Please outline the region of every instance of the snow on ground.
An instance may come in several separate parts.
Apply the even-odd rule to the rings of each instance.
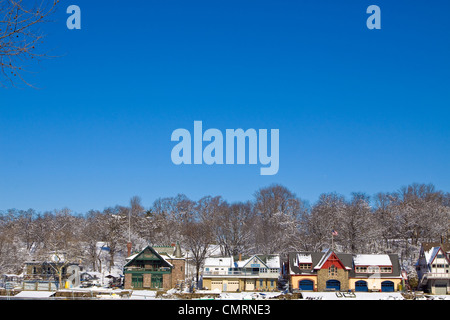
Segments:
[[[273,298],[281,294],[282,293],[266,292],[246,292],[232,293],[228,293],[224,292],[226,293],[221,293],[218,299],[223,300],[257,300]]]
[[[345,295],[334,292],[302,292],[303,299],[308,300],[344,300],[342,301],[349,300],[404,300],[404,299],[400,292],[355,292],[354,295]]]
[[[71,289],[58,290],[58,292],[90,292],[92,298],[103,299],[119,299],[124,300],[128,299],[135,300],[178,299],[181,297],[175,294],[181,291],[172,289],[157,297],[157,291],[151,290],[133,290],[130,295],[127,294],[122,297],[121,293],[129,292],[131,290],[126,290],[106,288],[75,288]],[[357,292],[353,293],[333,292],[302,292],[303,298],[296,301],[319,300],[339,300],[343,301],[362,300],[405,300],[400,292]],[[204,294],[204,299],[231,300],[261,300],[275,298],[283,293],[279,292],[222,292],[219,290],[198,290],[196,293]],[[22,291],[13,298],[28,299],[54,299],[55,291]],[[450,300],[450,295],[425,295],[420,298],[423,300]]]
[[[156,295],[156,291],[146,290],[136,290],[134,291],[133,291],[129,299],[138,300],[155,299]]]
[[[41,298],[48,298],[56,294],[54,293],[56,292],[46,291],[22,291],[13,297],[18,298],[25,298],[29,299],[30,298],[34,299]]]

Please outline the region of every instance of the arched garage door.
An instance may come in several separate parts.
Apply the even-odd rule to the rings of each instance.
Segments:
[[[381,288],[382,290],[380,291],[385,292],[394,292],[394,283],[391,281],[385,281],[381,283]]]
[[[299,281],[299,290],[308,291],[313,291],[314,289],[314,282],[311,280],[303,280]]]
[[[368,292],[368,286],[366,281],[362,280],[355,282],[355,291],[358,292]]]
[[[328,280],[326,283],[326,289],[331,290],[340,291],[340,282],[337,280]]]

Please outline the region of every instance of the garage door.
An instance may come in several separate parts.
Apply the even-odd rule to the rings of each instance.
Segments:
[[[245,285],[246,283],[245,290],[248,291],[254,291],[255,289],[255,280],[246,280],[246,281]]]
[[[233,292],[238,291],[239,287],[239,281],[228,281],[227,291]]]
[[[340,291],[340,282],[337,280],[328,280],[326,283],[326,289],[331,290]]]
[[[436,283],[434,288],[435,294],[440,295],[446,295],[447,293],[447,284],[443,283]]]
[[[223,282],[221,281],[217,281],[217,280],[215,281],[211,281],[211,290],[215,290],[219,289],[218,290],[222,291],[223,286]]]
[[[394,283],[391,281],[385,281],[381,283],[381,286],[382,292],[393,292],[394,290]]]
[[[355,291],[358,292],[368,292],[368,286],[366,281],[362,280],[355,282]]]
[[[312,280],[303,280],[299,281],[299,290],[308,291],[313,291],[314,287],[314,284]]]

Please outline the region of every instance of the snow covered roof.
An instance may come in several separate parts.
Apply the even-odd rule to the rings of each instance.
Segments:
[[[271,255],[266,257],[266,262],[267,267],[272,268],[279,268],[280,266],[280,256],[278,255]]]
[[[238,260],[238,258],[232,256],[228,257],[210,257],[206,258],[204,263],[205,267],[221,267],[250,268],[256,258],[258,264],[263,268],[267,267],[268,268],[280,268],[280,259],[279,255],[252,255],[254,256],[246,257],[242,260]]]
[[[167,261],[166,257],[171,258],[173,258],[165,254],[161,254],[159,253],[150,246],[148,244],[145,248],[138,253],[128,257],[126,260],[127,261],[125,265],[123,266],[125,267],[129,266],[132,262],[134,260],[138,258],[146,251],[148,250],[158,258],[163,261],[168,265],[171,267],[173,267],[173,265],[168,261]]]
[[[204,265],[207,267],[232,267],[233,265],[233,257],[209,257],[205,259]]]
[[[296,256],[296,260],[295,260],[297,264],[302,264],[300,263],[307,264],[312,263],[312,257],[310,253],[297,253]]]
[[[392,266],[392,263],[390,257],[386,254],[359,254],[355,255],[353,260],[355,266]]]
[[[252,264],[261,264],[263,265],[259,267],[276,268],[280,268],[280,259],[279,255],[252,255],[254,256],[247,257],[242,260],[235,261],[234,266],[238,268],[250,268]]]
[[[56,294],[54,293],[56,292],[46,291],[22,291],[13,297],[18,298],[48,298]]]
[[[437,246],[433,247],[429,250],[428,251],[424,251],[425,258],[427,262],[427,264],[431,264],[433,261],[435,257],[439,251],[440,250],[440,246]]]
[[[321,269],[323,265],[328,259],[333,252],[332,250],[328,250],[325,255],[324,253],[321,259],[318,263],[314,268],[315,269]]]
[[[137,256],[139,255],[139,253],[135,253],[137,254],[134,254],[130,256],[125,258],[127,261],[132,260]]]
[[[381,277],[386,276],[392,277],[400,275],[400,267],[397,254],[360,254],[354,255],[347,253],[335,253],[336,257],[340,260],[345,269],[349,272],[349,276],[356,276],[356,271],[354,266],[392,266],[392,273],[386,274],[382,274]],[[293,252],[289,253],[289,274],[293,275],[300,274],[313,274],[322,268],[333,253],[333,251],[329,250],[325,252]],[[311,263],[307,261],[311,261],[312,269],[306,268],[308,269],[301,268],[300,264],[305,263]]]

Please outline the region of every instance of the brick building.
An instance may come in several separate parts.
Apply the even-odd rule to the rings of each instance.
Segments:
[[[186,261],[183,257],[178,243],[174,246],[147,246],[139,252],[127,258],[128,262],[124,265],[124,289],[144,289],[155,290],[160,289],[167,290],[179,286],[185,279],[185,267]]]

